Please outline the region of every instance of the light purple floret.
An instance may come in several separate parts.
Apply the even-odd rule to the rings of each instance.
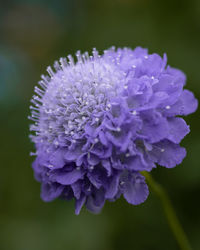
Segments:
[[[61,58],[59,63],[55,61],[54,72],[50,67],[46,68],[50,76],[42,76],[42,80],[39,82],[40,88],[35,88],[36,95],[32,99],[33,106],[31,106],[32,114],[31,119],[35,122],[30,129],[35,132],[31,137],[36,147],[36,158],[33,164],[34,173],[37,180],[42,183],[41,197],[45,201],[51,201],[58,197],[68,200],[75,198],[75,213],[79,214],[83,204],[89,210],[95,213],[100,212],[106,200],[114,201],[122,195],[129,203],[136,205],[145,201],[149,192],[145,180],[139,171],[150,171],[158,165],[171,168],[181,163],[186,154],[186,150],[178,145],[185,135],[189,133],[189,128],[185,121],[178,116],[187,115],[195,111],[197,107],[197,101],[192,92],[183,89],[186,79],[185,75],[179,70],[166,66],[167,60],[166,55],[162,58],[156,54],[148,54],[148,50],[138,47],[134,50],[126,48],[116,50],[112,48],[104,52],[101,57],[94,48],[92,57],[86,53],[81,55],[78,51],[76,63],[71,56]]]

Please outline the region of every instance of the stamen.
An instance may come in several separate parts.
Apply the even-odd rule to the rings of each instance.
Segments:
[[[54,74],[55,74],[50,66],[47,67],[47,72],[48,72],[51,78],[53,78]]]

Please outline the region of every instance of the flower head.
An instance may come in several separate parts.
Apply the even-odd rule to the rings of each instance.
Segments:
[[[148,188],[140,171],[151,171],[157,164],[171,168],[181,163],[186,154],[186,150],[178,145],[189,131],[189,127],[183,119],[177,116],[186,115],[195,111],[197,107],[197,101],[191,91],[183,89],[186,79],[184,74],[179,70],[166,66],[167,60],[165,54],[163,58],[156,54],[148,54],[147,50],[139,47],[134,50],[126,48],[116,50],[112,48],[104,52],[101,57],[94,48],[92,57],[87,53],[81,54],[77,51],[75,63],[71,55],[67,58],[61,58],[54,66],[55,70],[49,67],[47,69],[49,76],[43,76],[39,83],[40,87],[35,88],[36,95],[31,99],[34,106],[30,107],[32,111],[31,119],[35,122],[30,129],[35,132],[31,137],[36,147],[36,158],[33,164],[34,173],[37,180],[42,183],[41,197],[45,201],[50,201],[58,197],[65,199],[75,199],[75,211],[78,215],[84,203],[87,209],[95,213],[100,211],[106,200],[114,201],[122,195],[129,203],[136,205],[145,201],[148,195]]]

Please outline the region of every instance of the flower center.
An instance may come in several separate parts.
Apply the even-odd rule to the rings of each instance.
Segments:
[[[38,139],[48,143],[58,144],[59,137],[69,139],[79,139],[83,134],[85,125],[88,121],[96,123],[100,122],[104,111],[108,110],[110,106],[109,101],[114,97],[118,95],[123,88],[122,81],[124,74],[117,69],[115,65],[109,64],[103,59],[98,56],[90,58],[83,55],[77,54],[78,61],[75,65],[71,59],[68,65],[61,58],[61,67],[58,63],[56,66],[57,71],[55,74],[49,66],[48,70],[50,77],[46,90],[40,100],[38,122],[31,128],[38,131],[37,132]]]

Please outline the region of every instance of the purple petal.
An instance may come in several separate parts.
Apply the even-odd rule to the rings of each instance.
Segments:
[[[96,155],[89,153],[87,159],[88,163],[93,166],[97,165],[100,161],[99,157],[96,156]]]
[[[80,212],[82,207],[84,204],[86,200],[86,196],[83,196],[83,195],[79,198],[81,199],[76,200],[75,205],[75,214],[78,215],[79,215]]]
[[[149,152],[149,154],[152,158],[156,162],[160,165],[165,167],[170,168],[174,167],[182,162],[182,161],[186,155],[186,151],[185,148],[180,147],[179,145],[174,143],[167,140],[166,140],[161,141],[161,142],[153,144],[153,150]]]
[[[176,143],[180,143],[181,141],[190,131],[189,127],[183,119],[178,117],[174,117],[176,118],[168,118],[169,132],[169,136],[167,138],[173,142]]]
[[[162,104],[166,106],[166,102],[170,105],[174,104],[178,99],[182,91],[183,87],[183,83],[177,82],[176,78],[173,78],[175,77],[168,74],[164,74],[160,76],[158,83],[153,86],[153,87],[155,94],[161,92],[166,93],[168,96],[164,103]]]
[[[169,108],[164,110],[163,112],[166,116],[183,115],[187,115],[196,111],[198,104],[198,102],[196,98],[195,98],[193,93],[188,90],[183,90],[183,91],[179,99],[174,105],[170,106],[169,107]],[[168,106],[169,105],[165,106],[168,107]]]
[[[119,179],[119,175],[116,175],[112,177],[109,181],[108,187],[106,189],[105,198],[108,199],[113,199],[116,195],[118,193]]]
[[[80,199],[81,191],[81,185],[82,185],[81,181],[76,181],[78,182],[73,183],[71,186],[72,189],[75,197],[76,199]]]
[[[42,183],[41,196],[42,199],[47,202],[51,201],[60,196],[64,188],[65,187],[56,183]]]
[[[165,138],[168,134],[168,124],[166,118],[165,118],[160,115],[159,114],[160,118],[159,116],[155,121],[153,118],[153,116],[151,116],[150,120],[148,119],[144,119],[143,124],[143,125],[142,129],[140,133],[147,138],[150,143],[153,143],[161,140]]]
[[[100,141],[103,145],[107,146],[108,142],[108,141],[103,131],[100,131],[99,136]]]
[[[103,206],[105,201],[104,192],[101,190],[96,190],[94,194],[93,195],[88,197],[86,202],[86,206],[88,210],[94,213],[99,213],[101,210]]]
[[[58,149],[52,154],[51,155],[49,159],[51,165],[52,165],[54,169],[57,168],[62,168],[65,164],[66,161],[65,161],[64,157],[65,149],[61,148],[63,149]]]
[[[75,160],[83,153],[81,149],[82,149],[82,146],[78,145],[80,146],[74,146],[76,147],[72,150],[67,150],[64,155],[64,158],[69,161],[73,161]]]
[[[137,156],[132,156],[130,157],[126,157],[124,163],[125,167],[129,170],[140,171],[144,171],[144,170],[148,171],[152,170],[153,166],[152,162],[150,163],[149,164],[141,160],[141,157]]]
[[[32,167],[35,172],[40,173],[41,172],[41,168],[40,164],[39,157],[36,157],[36,158],[32,164]]]
[[[98,165],[96,166],[95,166],[93,171],[88,173],[87,176],[92,184],[98,189],[103,185],[106,180],[106,175],[107,177],[106,173],[107,174],[104,168],[99,165]]]
[[[176,83],[182,83],[180,84],[185,85],[186,80],[186,76],[181,70],[168,66],[167,65],[166,73],[169,74],[175,78]]]
[[[78,157],[76,160],[76,166],[78,167],[82,165],[84,161],[84,160],[86,157],[87,153],[83,153],[85,154],[82,154],[79,156]]]
[[[107,158],[111,156],[112,154],[112,145],[110,144],[106,146],[105,146],[98,142],[98,143],[95,144],[90,151],[92,153],[97,156],[101,159]]]
[[[142,63],[141,66],[141,73],[146,74],[150,76],[155,75],[159,75],[163,70],[165,66],[166,62],[166,58],[164,58],[164,60],[157,54],[152,54],[147,57],[149,58],[145,58]]]
[[[85,126],[85,130],[86,134],[90,136],[95,138],[99,132],[100,131],[100,127],[93,125],[89,123],[88,122]]]
[[[184,90],[182,93],[182,94],[180,98],[180,102],[182,102],[182,105],[183,109],[181,113],[183,115],[187,115],[196,111],[198,105],[198,101],[197,100],[194,96],[194,95],[191,91],[187,90]]]
[[[97,177],[97,176],[94,175],[90,173],[88,173],[87,176],[90,181],[92,184],[93,185],[98,189],[102,186],[102,184]]]
[[[150,99],[149,103],[148,103],[140,108],[140,110],[146,110],[162,106],[165,102],[166,104],[166,100],[168,100],[169,96],[166,92],[162,91],[159,91],[153,94],[151,99]]]
[[[77,181],[77,180],[82,179],[83,175],[83,172],[80,170],[74,169],[76,170],[70,171],[72,172],[67,172],[61,171],[57,173],[55,173],[53,177],[54,177],[55,181],[56,181],[61,184],[64,185],[70,185]]]
[[[115,132],[109,133],[111,132],[106,132],[107,139],[116,146],[121,148],[121,151],[125,151],[127,148],[129,143],[132,136],[132,134],[129,130],[129,132],[122,131],[120,132]]]
[[[133,52],[135,53],[133,54],[137,57],[142,57],[147,55],[148,54],[148,50],[141,47],[136,47]]]
[[[144,202],[147,198],[149,193],[147,183],[146,185],[144,177],[140,174],[138,173],[132,174],[134,173],[126,173],[121,179],[120,181],[122,186],[122,192],[124,197],[127,201],[129,203],[135,205],[137,205]]]
[[[108,177],[109,176],[110,176],[112,171],[110,161],[108,160],[102,160],[101,162],[102,166],[106,169]]]

